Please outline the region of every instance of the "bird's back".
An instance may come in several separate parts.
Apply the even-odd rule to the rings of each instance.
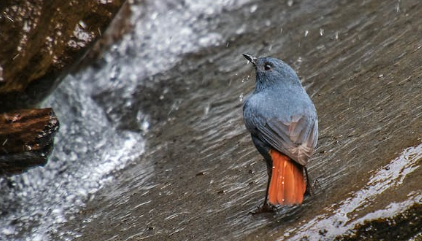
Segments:
[[[262,89],[261,91],[255,92],[246,100],[244,107],[244,119],[245,125],[254,138],[258,138],[269,147],[277,150],[287,155],[301,165],[306,165],[317,143],[318,133],[318,123],[316,111],[313,103],[308,95],[301,85],[287,85],[282,83],[272,85],[271,88]]]
[[[289,122],[292,116],[296,116],[300,115],[314,119],[318,118],[316,112],[314,105],[305,90],[300,86],[287,86],[279,84],[281,85],[275,85],[271,88],[265,89],[259,92],[254,92],[245,102],[244,109],[245,121],[249,118],[256,119],[255,122],[261,124],[267,120],[275,118],[283,122]]]

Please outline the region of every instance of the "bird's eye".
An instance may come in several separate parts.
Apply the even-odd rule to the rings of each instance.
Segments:
[[[272,65],[268,63],[265,63],[264,68],[266,70],[270,70],[272,67]]]

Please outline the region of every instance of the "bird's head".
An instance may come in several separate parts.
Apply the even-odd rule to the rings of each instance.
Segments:
[[[291,67],[281,60],[275,58],[269,57],[260,57],[258,58],[248,54],[242,54],[246,59],[254,65],[256,72],[256,87],[260,89],[276,84],[297,85],[301,86],[301,82],[295,72]]]

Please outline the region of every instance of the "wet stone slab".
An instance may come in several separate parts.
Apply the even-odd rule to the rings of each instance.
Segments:
[[[0,3],[0,43],[2,47],[0,53],[0,111],[4,111],[34,107],[44,100],[58,85],[74,64],[78,62],[95,40],[99,38],[123,3],[123,0],[115,0],[99,1],[95,0],[83,1],[76,0],[66,1],[47,1],[41,0],[29,1],[23,0],[11,1],[5,0]]]
[[[152,126],[146,135],[147,141],[145,154],[122,171],[115,173],[115,180],[96,194],[78,214],[62,228],[63,232],[69,231],[81,233],[77,240],[264,240],[288,239],[295,240],[302,238],[313,240],[341,238],[353,240],[354,235],[365,235],[364,226],[380,222],[392,231],[367,233],[368,237],[407,239],[421,232],[420,226],[398,232],[395,216],[404,217],[403,213],[413,210],[420,215],[421,193],[420,145],[422,134],[422,58],[421,21],[422,6],[416,1],[325,1],[249,2],[240,8],[220,13],[215,17],[218,21],[210,21],[210,29],[221,34],[226,43],[187,54],[171,70],[151,76],[152,86],[139,86],[133,101],[146,113],[152,113]],[[253,69],[240,55],[246,52],[256,55],[269,55],[283,59],[297,71],[315,104],[319,115],[320,135],[318,148],[309,166],[310,175],[318,180],[319,185],[314,196],[306,199],[302,206],[279,208],[275,214],[252,216],[247,213],[261,203],[267,178],[264,164],[242,123],[242,100],[254,87]],[[98,102],[106,105],[107,93],[96,96]],[[168,88],[160,98],[160,87]],[[133,116],[128,113],[126,121],[130,123]]]

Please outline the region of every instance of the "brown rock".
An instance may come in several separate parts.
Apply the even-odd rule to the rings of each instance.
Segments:
[[[7,174],[12,174],[19,173],[29,168],[36,166],[43,165],[47,162],[47,158],[52,149],[54,136],[59,128],[59,122],[52,109],[43,109],[21,110],[0,114],[0,175]]]
[[[1,0],[0,5],[0,63],[0,111],[4,111],[32,107],[44,99],[59,83],[68,72],[71,66],[79,60],[86,52],[91,44],[103,33],[125,0],[70,0],[58,1],[36,0],[32,1],[22,0]]]
[[[92,64],[92,62],[96,61],[101,58],[103,53],[109,49],[113,44],[121,40],[126,33],[133,29],[132,21],[131,23],[130,19],[132,14],[131,9],[131,5],[130,1],[126,1],[121,8],[112,21],[107,29],[102,35],[95,43],[93,47],[88,51],[87,55],[80,64],[76,67],[74,71],[77,71],[83,68]]]

